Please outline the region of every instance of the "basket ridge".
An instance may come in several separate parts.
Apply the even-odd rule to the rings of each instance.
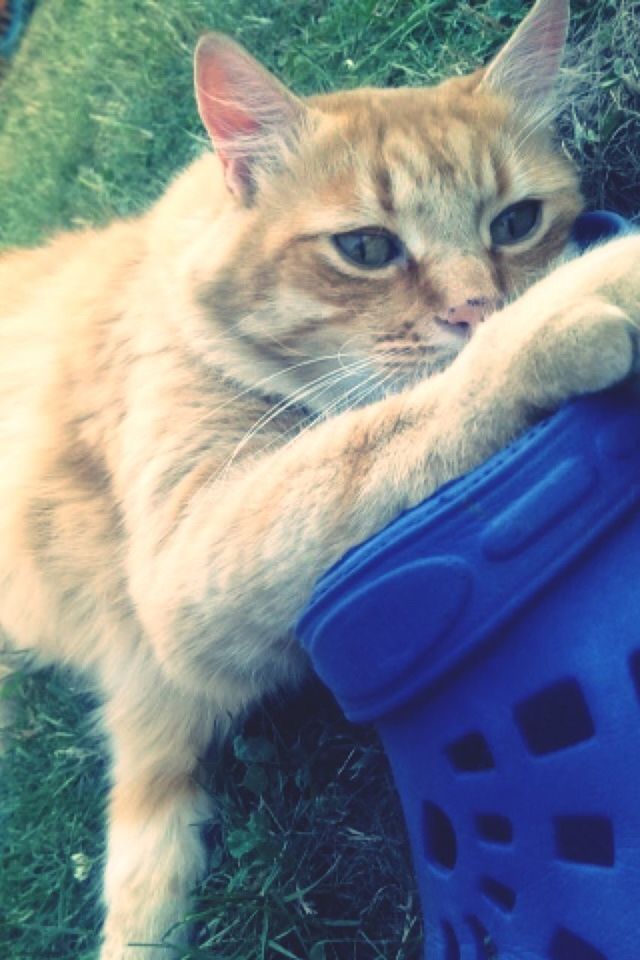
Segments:
[[[299,632],[313,657],[316,638],[322,637],[322,655],[315,668],[339,698],[345,712],[354,720],[369,722],[408,702],[477,650],[605,533],[637,509],[640,495],[640,411],[631,405],[624,390],[570,404],[524,441],[518,441],[479,471],[415,508],[362,547],[362,557],[352,553],[325,576],[299,624]],[[389,644],[389,637],[402,631],[404,644]],[[367,651],[363,649],[362,630],[356,626],[366,623]]]

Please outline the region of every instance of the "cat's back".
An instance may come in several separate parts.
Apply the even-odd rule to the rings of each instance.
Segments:
[[[63,339],[68,329],[91,319],[86,309],[98,295],[103,297],[117,287],[118,278],[123,276],[139,256],[143,235],[140,221],[119,221],[106,228],[61,233],[42,246],[24,249],[11,249],[0,253],[0,334],[10,342],[12,335],[17,337],[25,326],[34,327],[50,340]]]
[[[144,234],[138,221],[121,221],[103,230],[86,230],[61,234],[40,248],[0,252],[0,511],[6,509],[8,501],[15,505],[17,494],[29,488],[59,447],[72,392],[77,390],[83,369],[89,372],[105,328],[121,307],[129,277],[142,257]]]

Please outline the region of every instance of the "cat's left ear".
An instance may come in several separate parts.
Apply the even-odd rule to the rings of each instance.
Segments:
[[[546,107],[551,97],[558,75],[566,43],[569,18],[569,0],[538,0],[510,39],[486,69],[479,88],[490,89],[508,96],[529,111],[535,112]]]
[[[307,108],[239,45],[223,34],[211,33],[200,38],[195,55],[195,92],[200,115],[223,166],[228,187],[243,203],[251,203],[260,173],[280,166],[287,151],[293,144],[304,123]]]

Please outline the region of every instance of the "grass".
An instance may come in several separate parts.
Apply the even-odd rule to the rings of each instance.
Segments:
[[[23,679],[19,690],[18,709],[11,751],[3,763],[0,797],[0,956],[17,960],[40,960],[44,958],[90,960],[98,922],[98,891],[102,835],[103,761],[99,743],[84,723],[88,712],[87,700],[68,677],[59,673]]]
[[[134,213],[158,196],[171,174],[201,150],[202,135],[192,100],[190,58],[196,36],[207,27],[231,32],[300,93],[366,84],[428,84],[448,72],[477,65],[506,38],[524,10],[520,0],[291,0],[48,0],[39,4],[16,60],[3,74],[0,99],[0,246],[35,243],[57,229]],[[212,871],[198,904],[199,941],[188,956],[194,960],[247,960],[284,957],[314,960],[416,960],[421,950],[419,915],[399,807],[382,753],[372,733],[348,727],[327,695],[314,686],[293,703],[269,705],[254,717],[210,772],[210,786],[218,798],[219,819],[212,827]],[[90,703],[66,674],[46,673],[22,683],[13,743],[0,784],[0,956],[18,960],[89,960],[95,953],[103,836],[101,810],[106,789],[101,746],[90,725]],[[630,213],[640,211],[640,77],[636,49],[639,0],[576,0],[573,23],[582,40],[572,73],[581,97],[566,104],[561,127],[565,146],[582,160],[587,199]]]

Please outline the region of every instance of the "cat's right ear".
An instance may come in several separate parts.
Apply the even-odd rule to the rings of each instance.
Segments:
[[[255,193],[260,174],[280,165],[286,152],[293,144],[304,122],[306,107],[271,74],[230,38],[216,33],[208,33],[201,38],[195,52],[195,90],[199,113],[223,166],[228,187],[242,203],[250,203]]]

